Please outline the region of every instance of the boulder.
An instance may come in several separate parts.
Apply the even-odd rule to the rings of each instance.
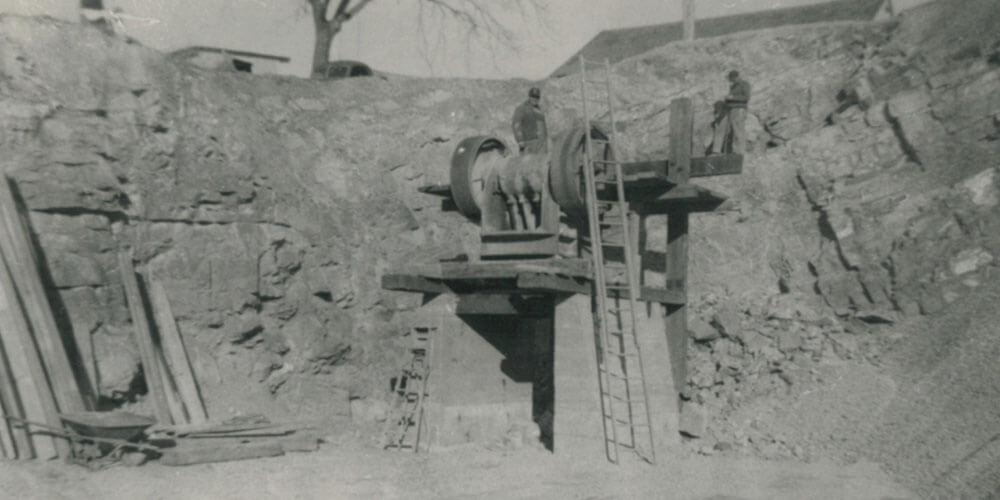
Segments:
[[[989,252],[981,248],[970,248],[961,251],[950,260],[950,269],[953,274],[957,276],[974,271],[982,266],[993,262],[994,256]]]
[[[699,438],[705,435],[707,425],[708,417],[707,411],[704,406],[696,403],[686,402],[682,404],[679,420],[679,431],[684,435],[694,438]]]
[[[690,333],[693,340],[697,342],[708,342],[720,338],[720,332],[709,323],[698,317],[689,318],[688,330]]]
[[[789,329],[780,330],[777,337],[779,350],[787,354],[796,351],[802,347],[803,343],[801,333],[797,330],[789,328]]]
[[[725,309],[714,314],[712,318],[712,323],[721,335],[740,341],[742,340],[742,330],[740,320],[740,315],[735,311],[729,309]]]

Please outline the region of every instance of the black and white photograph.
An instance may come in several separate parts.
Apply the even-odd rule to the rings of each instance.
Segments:
[[[0,0],[0,498],[16,500],[490,499],[845,500],[1000,499],[1000,0]]]

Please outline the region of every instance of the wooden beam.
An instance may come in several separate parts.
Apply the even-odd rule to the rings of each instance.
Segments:
[[[691,158],[690,177],[706,177],[722,175],[734,175],[741,174],[744,158],[742,154],[720,154],[714,155]]]
[[[186,441],[177,447],[164,450],[159,461],[162,465],[177,466],[230,461],[269,457],[283,455],[284,451],[280,443],[272,441],[242,443],[232,441],[199,443],[190,446]]]
[[[587,294],[591,293],[591,285],[589,282],[590,276],[586,277],[586,281],[583,279],[551,274],[526,272],[518,274],[517,279],[517,285],[518,289],[528,290],[542,292],[557,292]]]
[[[695,20],[696,16],[695,11],[695,0],[682,0],[683,20],[683,39],[686,41],[690,41],[695,39]]]
[[[435,264],[407,268],[413,270],[406,274],[413,274],[436,280],[501,279],[517,278],[520,273],[527,272],[558,274],[573,277],[590,277],[591,268],[589,260],[576,258],[577,259],[517,260],[481,261],[475,262],[442,262]]]
[[[669,138],[670,163],[671,167],[667,174],[668,180],[676,184],[687,183],[690,178],[693,134],[693,114],[691,98],[678,98],[671,101],[670,107]]]
[[[121,249],[118,253],[119,267],[132,320],[134,336],[139,348],[143,372],[149,395],[153,403],[157,423],[171,424],[171,415],[166,393],[160,374],[147,315],[136,275],[134,269],[130,252]]]
[[[172,421],[176,423],[186,423],[189,421],[182,402],[178,393],[177,384],[170,371],[167,367],[165,355],[160,347],[154,344],[155,353],[158,369],[158,375],[164,388],[167,403]]]
[[[14,383],[25,418],[32,421],[43,422],[51,427],[62,428],[55,397],[48,385],[43,363],[33,341],[30,328],[16,293],[16,289],[6,262],[0,258],[0,336],[7,354]],[[57,456],[68,457],[70,448],[67,441],[41,434],[31,435],[31,446],[18,447],[18,459],[36,458],[49,459]],[[21,424],[13,426],[25,430]]]
[[[671,305],[683,305],[686,301],[686,295],[679,291],[660,288],[648,287],[642,287],[640,291],[640,300],[648,302],[653,302]]]
[[[35,338],[60,411],[65,412],[83,411],[93,406],[89,391],[82,391],[69,360],[62,336],[55,322],[50,304],[40,277],[40,269],[26,221],[16,199],[10,179],[5,176],[0,187],[0,233],[0,248],[6,261]]]
[[[168,296],[162,284],[156,281],[150,280],[150,299],[165,358],[166,364],[176,383],[180,398],[186,410],[189,423],[196,424],[206,423],[208,419],[206,410],[199,391],[196,378],[181,336],[177,327]]]
[[[8,416],[24,420],[26,419],[18,397],[18,393],[8,359],[8,356],[0,341],[0,418]],[[2,443],[3,457],[9,459],[16,459],[20,449],[27,459],[32,455],[31,438],[23,427],[10,425],[12,423],[5,418],[0,423],[0,443]]]
[[[687,288],[688,234],[689,217],[687,212],[679,211],[667,214],[667,237],[665,271],[666,288],[675,295],[678,301],[667,305],[666,332],[671,359],[675,387],[682,388],[686,382],[686,364],[688,337],[686,314]]]
[[[381,283],[381,287],[388,290],[404,291],[435,294],[447,293],[452,290],[442,282],[428,279],[418,275],[394,273],[382,275]]]

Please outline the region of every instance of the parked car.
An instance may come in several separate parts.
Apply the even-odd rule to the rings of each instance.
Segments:
[[[358,61],[346,60],[329,61],[325,66],[315,69],[313,73],[313,78],[324,79],[336,79],[365,76],[374,76],[373,70],[366,64]]]

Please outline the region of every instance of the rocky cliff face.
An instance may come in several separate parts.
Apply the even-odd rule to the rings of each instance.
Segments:
[[[368,78],[326,82],[203,71],[175,64],[153,51],[82,26],[5,16],[0,21],[0,164],[25,199],[47,265],[58,316],[85,352],[93,350],[92,378],[109,404],[143,398],[115,254],[130,248],[147,278],[164,282],[213,417],[249,412],[302,417],[348,415],[371,417],[398,356],[404,312],[419,306],[419,296],[379,290],[382,269],[475,251],[476,228],[456,214],[438,211],[440,200],[415,191],[421,184],[447,182],[447,161],[458,140],[487,132],[509,139],[509,114],[522,99],[528,82]],[[696,150],[707,145],[711,104],[726,93],[725,71],[738,67],[754,87],[748,124],[751,145],[743,175],[700,181],[733,197],[724,209],[692,220],[692,374],[686,396],[695,416],[715,415],[702,434],[716,434],[710,450],[813,457],[855,453],[808,436],[781,438],[763,425],[734,424],[741,407],[772,402],[775,389],[820,382],[831,362],[841,360],[863,374],[879,360],[879,325],[892,325],[895,340],[905,326],[946,315],[991,283],[1000,249],[1000,204],[996,159],[1000,149],[1000,53],[996,1],[940,0],[886,24],[834,24],[791,28],[669,45],[615,65],[612,73],[626,158],[665,155],[670,98],[689,95],[696,105]],[[543,92],[552,130],[561,130],[579,118],[575,77],[544,81]],[[666,240],[662,220],[648,220],[648,252],[655,256]],[[905,388],[893,393],[898,414],[915,404]],[[993,377],[968,373],[988,394],[1000,386]],[[930,471],[908,475],[910,483],[928,489]],[[901,449],[887,446],[880,458],[893,461]]]
[[[254,411],[311,417],[348,413],[349,399],[363,398],[382,387],[398,327],[393,312],[417,306],[420,297],[381,292],[378,277],[386,265],[419,262],[462,251],[461,240],[474,234],[458,218],[426,213],[440,201],[415,192],[420,184],[446,181],[446,164],[453,141],[507,120],[478,102],[483,95],[507,96],[515,104],[513,83],[363,79],[331,83],[201,71],[172,63],[158,53],[85,27],[42,19],[0,18],[3,99],[0,104],[4,172],[13,179],[26,203],[48,267],[59,317],[85,351],[96,351],[96,367],[89,366],[101,395],[112,403],[136,397],[137,359],[114,254],[131,248],[142,272],[165,285],[213,415]]]

